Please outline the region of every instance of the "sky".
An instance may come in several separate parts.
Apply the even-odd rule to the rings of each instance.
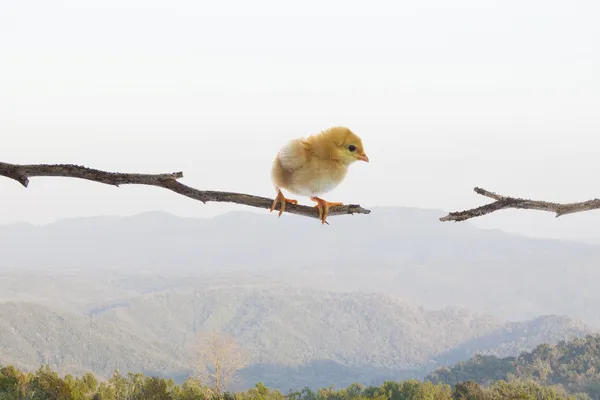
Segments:
[[[320,2],[149,0],[2,0],[0,12],[0,161],[15,163],[74,163],[111,171],[150,173],[184,171],[182,182],[200,189],[233,191],[273,197],[270,166],[279,148],[292,138],[313,134],[334,125],[346,125],[362,137],[370,162],[353,164],[346,180],[325,199],[360,204],[367,208],[390,205],[440,209],[444,212],[474,207],[489,201],[471,191],[476,185],[506,195],[561,202],[580,201],[600,196],[598,179],[600,132],[600,44],[599,3],[595,1],[489,0],[325,1]],[[181,216],[208,217],[232,210],[268,212],[234,204],[203,204],[159,188],[128,186],[116,188],[96,183],[66,178],[32,178],[28,189],[9,179],[0,179],[0,224],[17,222],[46,223],[62,218],[98,215],[129,215],[159,209]],[[536,236],[600,240],[600,213],[591,212],[557,218],[545,212],[508,210],[472,220],[478,226]]]

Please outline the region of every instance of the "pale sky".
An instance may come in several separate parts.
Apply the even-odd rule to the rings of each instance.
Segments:
[[[235,191],[267,196],[274,194],[270,179],[270,163],[281,145],[291,138],[313,134],[332,125],[347,125],[361,136],[371,162],[353,165],[344,184],[324,198],[371,207],[393,205],[459,210],[488,202],[471,191],[474,185],[509,195],[556,201],[578,201],[600,196],[599,168],[600,120],[600,2],[594,1],[502,0],[440,1],[283,1],[85,0],[1,0],[0,5],[0,161],[18,163],[74,163],[112,171],[157,173],[184,170],[184,183],[203,189]],[[66,178],[33,178],[28,189],[2,177],[0,223],[23,221],[43,224],[60,218],[96,215],[130,215],[158,209],[182,216],[210,216],[230,210],[264,211],[237,205],[202,204],[159,188],[125,186],[120,188]],[[594,212],[554,219],[552,215],[535,211],[504,211],[472,221],[480,226],[549,237],[600,237],[600,213]]]

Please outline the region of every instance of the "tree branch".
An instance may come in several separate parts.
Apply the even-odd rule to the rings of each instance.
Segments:
[[[558,203],[518,198],[503,196],[478,187],[473,190],[480,195],[496,200],[495,202],[476,208],[463,211],[453,212],[444,217],[440,218],[441,222],[450,221],[458,222],[492,213],[499,210],[512,208],[517,209],[537,210],[555,213],[557,218],[563,215],[598,209],[600,209],[600,199],[594,199],[582,202],[572,203]]]
[[[20,165],[0,162],[0,175],[14,180],[21,183],[24,187],[28,187],[30,177],[62,177],[77,178],[115,186],[130,184],[146,185],[164,188],[179,194],[204,203],[209,202],[226,202],[239,204],[257,208],[270,209],[273,199],[240,193],[198,190],[176,181],[183,177],[183,172],[160,174],[145,174],[108,172],[76,165],[66,164],[54,164]],[[349,205],[330,207],[329,216],[353,214],[369,214],[370,210],[365,209],[358,205]],[[315,207],[299,205],[288,203],[284,211],[290,213],[319,219],[318,211]],[[274,209],[279,210],[280,205],[278,203]]]

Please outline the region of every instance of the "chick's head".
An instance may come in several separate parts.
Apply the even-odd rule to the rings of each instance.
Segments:
[[[323,137],[333,145],[331,149],[333,158],[334,158],[347,165],[349,165],[357,161],[369,162],[369,159],[364,150],[364,147],[361,138],[348,128],[344,127],[335,127],[323,132]]]

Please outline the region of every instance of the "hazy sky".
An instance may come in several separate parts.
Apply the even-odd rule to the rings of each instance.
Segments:
[[[184,183],[200,188],[273,196],[269,167],[279,147],[291,138],[312,134],[332,125],[347,125],[361,135],[371,162],[353,165],[346,181],[326,198],[365,206],[400,205],[454,210],[475,206],[487,201],[471,192],[476,185],[505,194],[559,201],[577,201],[599,196],[600,92],[600,4],[596,1],[463,0],[415,1],[309,1],[299,2],[263,1],[91,0],[54,1],[2,0],[0,8],[0,161],[19,163],[75,163],[114,171],[137,172],[185,171]],[[33,178],[28,190],[8,179],[0,179],[0,223],[23,221],[42,223],[65,217],[106,214],[128,215],[158,209],[185,216],[207,216],[233,209],[267,212],[236,205],[203,204],[154,187],[111,187],[84,181],[59,178]],[[590,235],[600,237],[600,215],[596,212],[555,219],[549,213],[507,211],[473,221],[482,226],[548,236]]]

